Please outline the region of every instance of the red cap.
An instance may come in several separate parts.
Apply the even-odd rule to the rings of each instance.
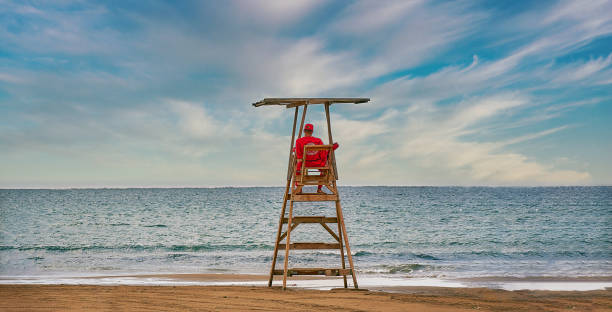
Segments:
[[[308,130],[313,131],[313,125],[311,124],[307,124],[304,126],[304,130]]]

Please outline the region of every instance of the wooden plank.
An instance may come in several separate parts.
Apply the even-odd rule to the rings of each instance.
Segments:
[[[344,248],[346,248],[347,256],[352,275],[353,283],[355,289],[358,289],[358,285],[356,275],[354,269],[354,265],[353,261],[350,247],[347,233],[346,228],[344,221],[343,214],[341,206],[340,201],[336,201],[336,208],[338,220],[338,224],[341,226],[344,243]]]
[[[288,232],[295,230],[295,228],[300,224],[298,223],[293,222],[293,225],[292,225],[290,230],[286,231],[279,237],[278,242],[282,241],[286,236]],[[286,221],[282,223],[287,223],[287,221]]]
[[[302,243],[290,243],[290,249],[293,250],[305,250],[326,249],[339,249],[341,244],[337,243],[320,243],[304,242]],[[279,244],[279,249],[285,249],[286,244]]]
[[[333,146],[333,141],[331,129],[330,115],[329,108],[330,104],[328,103],[326,104],[325,105],[325,109],[327,125],[329,144]],[[329,161],[332,165],[333,169],[334,177],[335,180],[338,180],[338,173],[335,158],[335,151],[332,149],[330,152],[328,163]]]
[[[336,217],[314,216],[294,216],[292,220],[294,224],[299,223],[337,223],[337,219]],[[283,224],[285,224],[288,222],[288,218],[283,218]]]
[[[305,121],[305,117],[307,112],[308,104],[304,105],[301,119],[299,131],[298,139],[302,137],[302,133],[304,126]],[[299,180],[303,179],[303,173],[302,174]],[[292,176],[295,176],[296,173],[294,172],[293,171]],[[297,158],[296,160],[296,167],[297,165]],[[297,177],[295,177],[295,180],[297,180]],[[302,170],[303,171],[303,167]]]
[[[326,176],[322,175],[305,175],[304,178],[303,182],[311,182],[322,183],[328,181],[328,179]]]
[[[297,123],[298,111],[299,109],[296,107],[294,115],[292,131],[289,153],[289,159],[287,175],[287,180],[289,181],[291,180],[294,169],[295,160],[293,154],[293,150],[295,139],[296,121]]]
[[[287,194],[289,191],[291,186],[292,174],[294,166],[295,160],[292,153],[295,139],[296,127],[297,119],[299,111],[297,107],[295,110],[292,128],[292,134],[289,151],[289,159],[285,192],[278,229],[277,233],[277,237],[275,245],[268,284],[269,288],[272,286],[273,278],[273,272],[275,269],[278,253],[278,245],[281,241],[282,223],[285,213],[287,201]]]
[[[296,102],[284,104],[281,105],[285,105],[287,109],[295,107],[297,107],[308,104],[310,103],[306,101],[304,102]]]
[[[306,103],[311,104],[328,104],[338,103],[355,104],[359,104],[364,103],[369,101],[369,99],[361,101],[358,100],[356,101],[349,100],[345,101],[325,101],[328,99],[323,98],[321,99],[311,99]],[[304,105],[304,102],[298,102],[300,101],[292,103],[284,104],[270,104],[273,105],[285,105],[287,109]]]
[[[326,276],[343,276],[350,275],[351,273],[350,269],[327,269],[326,272]]]
[[[342,268],[342,269],[346,269],[345,252],[344,254],[343,237],[342,228],[340,222],[337,223],[338,229],[338,235],[340,239],[340,257]],[[343,280],[344,288],[348,288],[348,284],[346,274],[344,277],[343,275]],[[337,189],[335,188],[336,184],[334,180],[333,184],[337,195]],[[338,216],[338,208],[336,205],[336,216]]]
[[[333,180],[330,173],[329,177],[322,176],[324,177],[313,179],[315,178],[311,179],[312,176],[306,176],[304,180],[305,181],[299,182],[298,180],[298,185],[326,185],[333,181]],[[316,194],[322,195],[324,194],[306,192],[302,192],[299,194],[303,195]],[[318,176],[313,176],[316,177]]]
[[[289,252],[291,248],[285,248],[284,246],[282,247],[286,249],[285,251],[284,264],[283,285],[283,290],[286,290],[287,274],[288,266]],[[292,225],[293,210],[293,206],[294,202],[290,200],[288,219],[288,223]],[[291,228],[289,227],[287,232],[286,243],[290,245],[290,242]],[[281,244],[277,244],[279,245],[279,250]],[[338,219],[341,220],[343,219]],[[282,227],[282,222],[281,225]]]
[[[302,186],[309,185],[323,185],[328,183],[328,180],[326,179],[322,180],[308,181],[297,183],[300,185],[304,185]],[[303,193],[302,191],[302,194],[318,194],[316,193]]]
[[[320,150],[326,150],[333,149],[333,144],[329,144],[327,145],[306,145],[303,147],[307,150],[317,151]]]
[[[316,275],[337,276],[341,276],[350,275],[351,273],[350,269],[330,268],[292,268],[288,270],[288,276],[297,275]],[[283,270],[275,270],[273,275],[283,275]]]
[[[357,104],[369,102],[371,100],[368,98],[264,98],[264,99],[252,104],[255,108],[256,107],[267,105],[298,105],[302,105],[307,102],[310,104],[341,103],[352,103]]]
[[[334,201],[338,200],[338,195],[332,194],[318,195],[320,194],[294,194],[296,195],[291,195],[291,199],[295,202],[305,202],[324,201]]]
[[[334,233],[332,229],[328,227],[325,223],[321,222],[320,221],[321,226],[326,230],[327,230],[330,235],[335,238],[338,242],[340,246],[340,248],[342,248],[342,244],[340,238]]]

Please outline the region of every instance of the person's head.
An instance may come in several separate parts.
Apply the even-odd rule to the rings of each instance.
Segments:
[[[304,132],[305,136],[311,136],[313,133],[313,125],[311,124],[306,124],[304,127]]]

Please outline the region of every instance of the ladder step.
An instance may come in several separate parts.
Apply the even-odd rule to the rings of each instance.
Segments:
[[[299,223],[337,223],[337,219],[336,217],[314,216],[295,216],[291,219],[294,224]],[[288,218],[283,218],[283,224],[284,224],[288,223]]]
[[[298,182],[298,185],[305,186],[306,186],[325,185],[330,183],[332,181],[328,180],[311,180],[313,181],[308,181]],[[315,194],[316,196],[316,193],[312,193]]]
[[[330,181],[331,181],[329,177],[325,175],[306,175],[306,176],[298,178],[296,178],[299,185],[300,184],[304,182],[313,182],[324,183]]]
[[[298,194],[294,195],[290,194],[287,194],[287,200],[292,200],[295,202],[317,201],[337,201],[338,199],[338,195],[332,194]]]
[[[287,276],[300,275],[315,275],[336,276],[342,276],[351,275],[351,269],[329,268],[292,268],[288,269]],[[284,275],[284,271],[282,270],[274,270],[274,275]]]
[[[319,243],[306,242],[302,243],[291,243],[290,245],[290,249],[297,250],[319,249],[340,249],[341,245],[338,243]],[[287,244],[279,244],[278,246],[279,250],[284,250],[286,245]]]

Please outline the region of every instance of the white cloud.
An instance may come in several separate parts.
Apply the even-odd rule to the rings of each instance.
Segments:
[[[456,107],[448,107],[437,105],[430,106],[426,109],[408,109],[399,112],[390,119],[369,121],[373,126],[355,142],[348,140],[351,151],[342,151],[340,155],[348,164],[343,164],[344,174],[351,179],[380,178],[380,170],[389,170],[386,177],[390,183],[403,185],[410,184],[422,185],[434,181],[447,181],[442,184],[475,185],[548,185],[581,184],[590,183],[591,175],[584,171],[560,169],[551,164],[543,164],[529,157],[508,149],[510,145],[547,136],[567,128],[563,126],[500,141],[482,142],[466,138],[464,134],[479,134],[479,125],[492,119],[503,118],[504,114],[529,106],[529,99],[516,94],[501,94],[483,98],[469,98]],[[351,122],[345,121],[336,124],[340,129],[355,127]],[[437,176],[434,180],[420,172],[424,168]],[[390,129],[382,136],[376,136],[383,133],[383,129]]]
[[[185,133],[195,138],[209,138],[215,135],[217,131],[221,128],[220,124],[214,119],[209,116],[204,107],[186,101],[174,100],[168,100],[169,103],[173,111],[176,112],[180,119],[179,124]]]
[[[612,63],[612,52],[606,57],[600,57],[584,62],[576,62],[566,65],[554,70],[551,70],[551,76],[555,77],[553,81],[564,83],[588,79],[592,81],[593,80],[597,81],[597,78],[604,78],[602,77],[592,77],[598,74]],[[610,71],[605,75],[609,77]]]
[[[446,3],[434,3],[422,1],[392,1],[388,2],[360,1],[346,8],[329,28],[331,35],[343,38],[348,37],[355,39],[354,44],[346,47],[369,55],[375,50],[375,55],[371,62],[388,71],[399,70],[415,66],[424,61],[430,59],[452,47],[452,44],[476,31],[476,27],[487,18],[487,14],[483,11],[460,2]]]
[[[287,24],[292,24],[299,20],[316,8],[322,5],[326,1],[322,0],[295,0],[289,1],[267,0],[261,1],[234,1],[233,4],[243,18],[252,19],[254,23],[267,25],[273,25],[277,27],[281,27]]]
[[[4,73],[0,73],[0,81],[8,83],[20,83],[24,82],[24,79],[18,76],[10,74]]]
[[[473,125],[478,122],[491,117],[500,113],[519,106],[525,105],[527,101],[523,98],[515,95],[503,95],[499,96],[494,96],[474,101],[474,98],[459,104],[455,112],[446,123],[449,127],[449,129],[459,131]]]
[[[336,31],[358,35],[362,35],[375,32],[401,21],[410,10],[417,6],[422,6],[423,1],[403,1],[387,1],[383,6],[380,2],[374,1],[358,1],[352,4],[345,9],[331,27]]]
[[[569,126],[565,125],[565,126],[556,127],[556,128],[549,129],[535,133],[530,134],[518,137],[508,140],[496,143],[500,146],[505,146],[520,143],[526,141],[535,139],[552,134],[556,133],[557,132],[568,128]]]
[[[500,142],[476,142],[461,137],[462,132],[507,110],[517,108],[527,104],[527,100],[513,95],[501,95],[477,100],[467,100],[462,108],[449,114],[445,121],[433,123],[424,123],[419,127],[406,129],[404,136],[412,139],[406,140],[402,147],[403,156],[414,157],[424,164],[430,166],[441,166],[447,168],[450,176],[457,175],[464,175],[464,180],[457,183],[464,184],[522,185],[529,184],[580,184],[588,182],[590,175],[585,172],[562,170],[558,170],[551,166],[546,166],[515,152],[499,150]],[[563,128],[559,128],[525,136],[501,143],[506,145],[540,137],[553,133]],[[416,118],[429,119],[427,115]]]
[[[581,1],[562,0],[557,3],[542,20],[542,23],[549,24],[565,20],[578,21],[585,27],[592,28],[598,28],[605,25],[609,25],[610,17],[608,13],[612,10],[612,3],[607,0],[594,0],[585,2]]]
[[[13,155],[43,153],[79,158],[85,168],[110,179],[96,167],[134,169],[132,178],[144,177],[162,182],[179,174],[193,185],[214,183],[214,175],[222,170],[227,179],[216,184],[278,184],[284,175],[289,139],[279,126],[294,113],[278,108],[251,108],[248,103],[265,96],[371,95],[374,105],[344,108],[333,114],[334,138],[340,142],[341,176],[347,183],[392,184],[588,184],[591,175],[582,169],[562,168],[519,151],[519,143],[549,136],[569,128],[568,124],[530,131],[520,129],[502,138],[488,133],[550,120],[586,103],[595,105],[600,99],[572,103],[531,93],[535,90],[544,90],[610,83],[612,53],[559,66],[553,59],[612,32],[609,1],[561,2],[518,26],[524,30],[501,57],[477,51],[490,49],[464,39],[474,36],[476,41],[491,35],[486,29],[497,17],[490,11],[473,7],[467,2],[426,2],[422,1],[358,2],[349,5],[333,20],[312,19],[320,25],[295,36],[289,29],[303,22],[326,3],[314,1],[243,1],[223,4],[217,12],[194,11],[194,21],[168,8],[167,20],[140,12],[126,12],[85,4],[85,9],[69,13],[61,10],[15,7],[17,13],[40,18],[40,26],[23,28],[23,35],[0,30],[3,43],[21,54],[31,53],[50,67],[63,69],[58,72],[21,69],[0,73],[0,81],[6,83],[13,107],[22,106],[28,130],[14,126],[0,135],[0,142],[16,147]],[[456,46],[465,50],[465,61],[443,58],[440,62],[452,64],[422,76],[407,75],[381,84],[371,81],[422,65]],[[112,17],[123,20],[137,31],[120,32],[115,28],[96,27],[96,23],[120,11],[126,14]],[[70,58],[70,63],[53,62],[55,57]],[[86,163],[92,157],[95,165]]]
[[[309,37],[298,40],[254,42],[245,45],[241,51],[241,56],[236,58],[234,63],[230,65],[240,78],[247,93],[260,92],[262,97],[279,96],[276,94],[283,94],[283,96],[304,96],[324,93],[334,89],[352,86],[381,73],[375,64],[361,64],[354,53],[345,51],[333,52],[326,51],[324,42],[314,37]]]

